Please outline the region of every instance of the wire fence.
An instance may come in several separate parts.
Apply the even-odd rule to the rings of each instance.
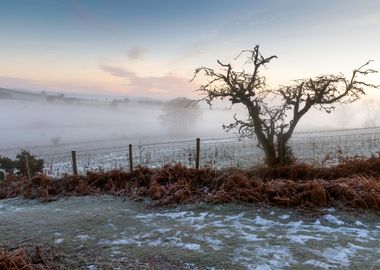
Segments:
[[[298,161],[318,165],[330,165],[335,164],[343,157],[347,157],[379,155],[380,151],[380,127],[361,129],[339,130],[320,132],[311,132],[295,133],[290,143],[294,155]],[[201,167],[208,166],[216,168],[225,168],[229,167],[248,168],[259,165],[264,164],[264,153],[258,146],[257,141],[253,139],[233,137],[226,138],[206,139],[200,139],[199,163]],[[152,168],[157,168],[167,164],[181,163],[189,167],[196,167],[196,139],[158,143],[140,143],[132,146],[132,156],[133,166],[144,166]],[[75,149],[78,173],[82,174],[88,171],[120,169],[129,169],[130,154],[128,145],[122,145],[118,147],[99,148],[85,149]],[[71,173],[73,170],[72,155],[70,151],[59,152],[55,151],[49,151],[49,147],[39,152],[38,149],[33,149],[35,155],[45,161],[45,173],[55,176],[59,176],[65,173]]]

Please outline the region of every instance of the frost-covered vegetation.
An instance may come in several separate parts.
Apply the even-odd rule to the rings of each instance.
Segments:
[[[333,208],[325,208],[318,212],[299,212],[289,209],[249,206],[233,204],[197,204],[167,209],[147,208],[141,203],[106,196],[94,197],[87,196],[64,199],[49,203],[12,199],[0,201],[0,218],[4,225],[0,227],[3,244],[21,243],[26,234],[32,242],[53,245],[56,253],[65,255],[62,259],[70,269],[86,268],[97,269],[156,269],[328,269],[366,268],[371,269],[380,267],[379,252],[380,223],[376,214],[351,211],[343,211]]]
[[[187,168],[179,164],[173,166],[167,165],[159,169],[152,169],[139,167],[130,172],[118,170],[107,172],[89,172],[85,175],[64,175],[59,179],[49,177],[45,175],[39,175],[31,179],[21,176],[9,176],[0,183],[0,199],[21,196],[31,199],[38,198],[48,201],[64,196],[76,196],[106,194],[121,196],[127,196],[140,200],[150,199],[153,205],[172,205],[197,202],[222,203],[234,202],[249,203],[262,203],[284,207],[313,208],[331,207],[353,207],[376,210],[380,209],[380,184],[378,180],[380,173],[380,157],[375,157],[365,160],[347,160],[343,164],[329,168],[321,168],[305,165],[297,165],[275,168],[267,168],[263,167],[248,171],[242,171],[235,169],[223,170]]]

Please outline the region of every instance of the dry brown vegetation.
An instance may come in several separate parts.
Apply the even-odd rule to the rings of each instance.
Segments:
[[[94,260],[92,254],[81,253],[77,253],[73,256],[68,254],[64,255],[58,247],[58,256],[56,253],[56,248],[48,245],[40,246],[42,245],[35,246],[31,244],[10,248],[0,247],[0,270],[53,270],[76,269],[90,269],[82,262],[78,262],[78,258],[90,261]],[[121,264],[127,269],[156,269],[175,270],[188,269],[185,264],[179,261],[173,260],[159,253],[153,256],[149,256],[136,260],[132,259],[127,261],[123,260]],[[99,269],[109,270],[121,268],[105,264]],[[90,263],[87,265],[95,265],[94,263]]]
[[[254,175],[267,180],[279,178],[294,180],[304,180],[317,179],[332,180],[344,177],[364,176],[369,177],[380,177],[380,157],[374,156],[370,158],[340,158],[339,160],[340,164],[332,167],[317,167],[303,163],[278,167],[268,168],[270,167],[259,167],[251,170],[247,173],[252,176]]]
[[[215,203],[240,202],[249,203],[263,203],[285,207],[316,208],[333,206],[353,207],[380,210],[380,158],[373,157],[365,160],[348,160],[337,166],[329,168],[319,168],[301,164],[290,166],[274,168],[259,168],[246,171],[231,169],[222,171],[209,168],[198,169],[188,168],[179,164],[165,166],[159,169],[151,169],[140,167],[131,172],[116,170],[108,172],[89,172],[85,175],[65,175],[59,179],[51,178],[45,175],[39,175],[28,181],[25,177],[9,176],[0,184],[0,199],[21,196],[25,198],[39,198],[45,201],[49,201],[61,196],[74,196],[108,194],[119,196],[127,196],[137,199],[151,198],[152,205],[172,205],[200,201]]]
[[[54,251],[52,247],[47,247],[37,246],[33,248],[28,247],[19,247],[11,249],[0,248],[0,269],[9,270],[21,270],[19,269],[28,270],[52,270],[61,269],[55,262],[57,259],[54,254]]]

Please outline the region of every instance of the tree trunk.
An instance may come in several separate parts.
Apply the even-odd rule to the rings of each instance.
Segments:
[[[265,162],[268,167],[272,167],[281,166],[292,163],[292,153],[287,141],[281,135],[277,135],[277,150],[274,142],[268,142],[267,144],[263,144],[263,148],[265,155]]]
[[[284,136],[283,134],[279,134],[277,137],[277,147],[278,165],[281,166],[286,165],[292,163],[293,159],[293,157],[291,149],[289,145],[288,144],[288,139],[284,138]]]
[[[277,137],[277,145],[278,161],[278,165],[282,166],[283,165],[286,163],[286,144],[283,137],[283,134],[279,134]]]
[[[266,163],[268,167],[273,167],[277,165],[278,163],[278,161],[276,155],[275,147],[273,142],[266,144],[263,148],[265,155],[265,163]]]

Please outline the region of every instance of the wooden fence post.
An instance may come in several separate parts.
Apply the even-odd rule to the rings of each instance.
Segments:
[[[25,164],[26,175],[29,181],[31,178],[30,172],[29,161],[29,156],[28,154],[24,154]]]
[[[132,144],[129,144],[129,168],[132,173],[133,170],[133,164],[132,149]]]
[[[200,165],[200,138],[196,138],[196,146],[195,161],[195,165],[196,169],[199,169]]]
[[[77,175],[78,174],[77,167],[76,151],[72,151],[72,161],[73,171],[74,175]]]

